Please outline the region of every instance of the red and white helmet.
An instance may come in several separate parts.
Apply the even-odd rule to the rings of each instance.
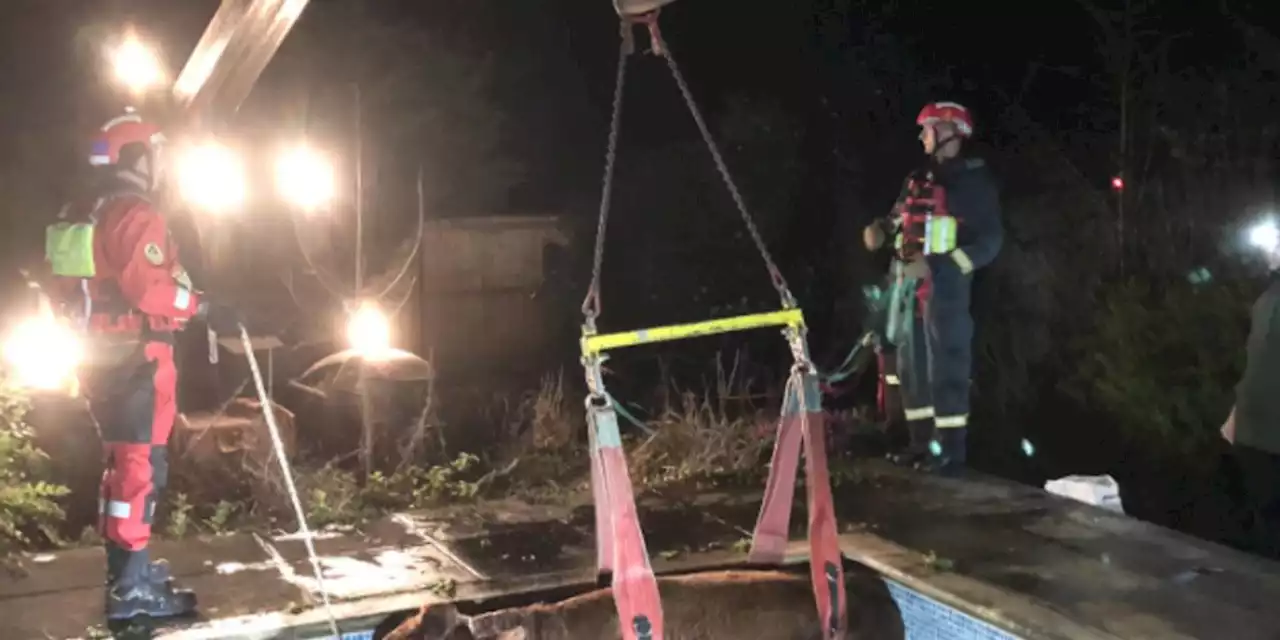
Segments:
[[[973,119],[967,108],[955,102],[936,102],[927,105],[922,109],[917,118],[917,124],[921,126],[941,121],[953,123],[956,127],[958,134],[966,138],[971,136],[973,132]]]
[[[157,125],[144,121],[135,111],[127,110],[125,114],[108,121],[92,138],[89,159],[90,164],[96,166],[106,166],[119,164],[121,150],[132,144],[142,144],[148,155],[155,155],[166,139]]]

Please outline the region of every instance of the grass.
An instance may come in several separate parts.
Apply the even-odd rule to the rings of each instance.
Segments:
[[[763,468],[762,461],[771,447],[777,409],[759,406],[759,401],[766,396],[753,393],[753,381],[741,375],[741,360],[737,356],[727,368],[720,357],[716,359],[714,384],[708,392],[701,393],[664,384],[662,408],[650,425],[654,433],[628,449],[632,477],[645,486],[659,488],[674,483],[758,474]]]
[[[771,446],[777,408],[762,406],[767,394],[759,393],[751,380],[741,374],[741,360],[735,357],[727,367],[721,358],[715,360],[714,377],[702,392],[680,388],[668,381],[655,393],[659,405],[645,425],[650,435],[633,428],[624,438],[630,473],[638,488],[660,489],[678,484],[714,482],[728,478],[757,477],[765,470],[763,463]],[[583,403],[585,392],[569,392],[563,373],[544,377],[538,390],[526,396],[517,408],[519,430],[506,457],[519,471],[512,474],[508,487],[532,502],[558,499],[588,488],[589,468],[586,415]]]

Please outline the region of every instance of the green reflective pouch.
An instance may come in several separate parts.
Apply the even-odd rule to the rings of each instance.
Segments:
[[[46,260],[50,263],[53,274],[57,276],[79,278],[92,278],[95,274],[94,247],[94,224],[90,222],[75,223],[61,222],[46,227]]]
[[[958,226],[955,218],[951,216],[931,216],[926,225],[925,255],[932,255],[945,254],[955,249],[957,245]]]

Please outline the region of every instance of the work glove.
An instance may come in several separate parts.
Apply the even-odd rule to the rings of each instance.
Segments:
[[[863,235],[864,244],[869,251],[874,251],[879,249],[885,242],[885,233],[882,227],[879,223],[873,223],[864,228]]]
[[[903,272],[905,277],[917,280],[922,280],[928,277],[930,273],[929,267],[927,262],[923,256],[919,256],[905,264]]]
[[[243,317],[235,308],[205,299],[200,302],[197,312],[197,317],[201,318],[214,333],[222,335],[239,335]]]

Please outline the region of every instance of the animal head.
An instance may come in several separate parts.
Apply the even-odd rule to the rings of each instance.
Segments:
[[[424,606],[418,614],[407,619],[385,637],[385,640],[475,640],[464,618],[452,604],[435,604]]]

